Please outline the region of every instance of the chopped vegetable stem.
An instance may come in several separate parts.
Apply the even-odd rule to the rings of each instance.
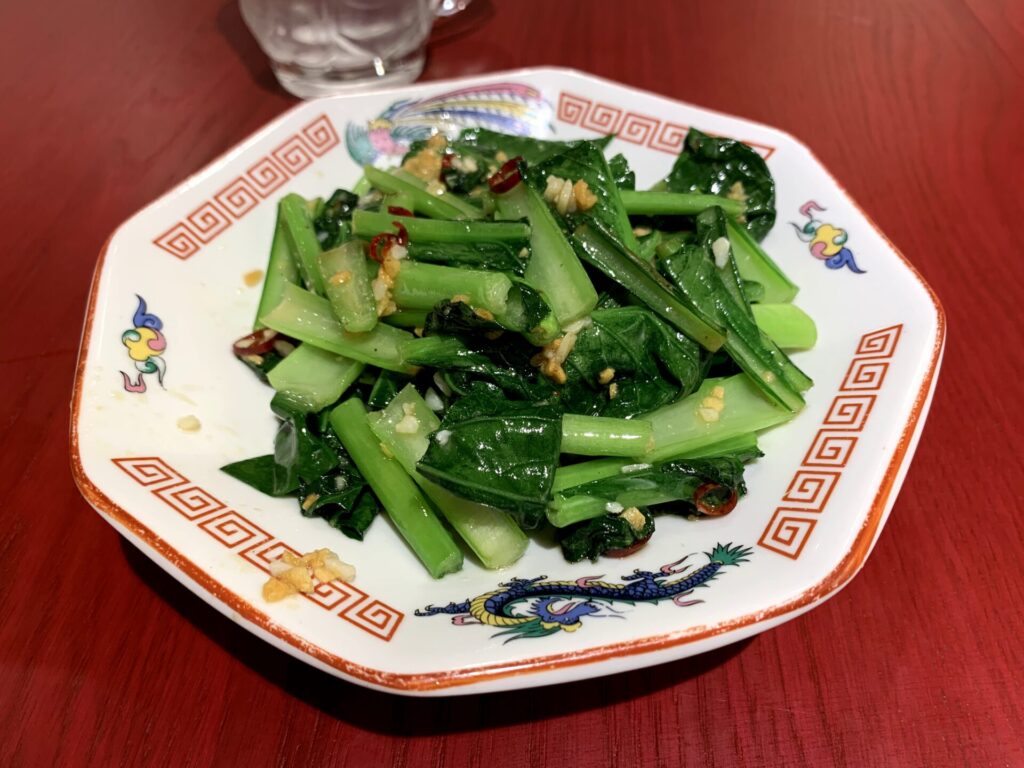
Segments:
[[[371,283],[370,271],[366,262],[365,247],[363,242],[352,240],[335,249],[319,254],[319,269],[325,283],[326,294],[336,315],[347,332],[365,332],[373,329],[378,319]]]
[[[318,258],[322,250],[314,229],[306,200],[295,194],[290,194],[281,199],[279,206],[280,214],[284,222],[288,241],[296,264],[307,288],[317,294],[324,295],[324,283],[319,269]]]
[[[304,343],[298,346],[270,371],[267,377],[270,384],[279,394],[284,396],[295,406],[307,412],[318,411],[336,402],[348,387],[355,382],[365,368],[364,364]]]
[[[476,309],[486,310],[495,316],[505,311],[512,281],[502,272],[492,272],[412,262],[403,262],[396,276],[393,291],[394,300],[401,309],[429,310],[442,300],[460,296],[468,299],[467,303]]]
[[[594,224],[582,224],[574,231],[573,238],[580,246],[588,261],[612,279],[620,283],[642,302],[673,326],[709,351],[716,351],[725,340],[721,331],[703,320],[677,298],[667,283],[657,275],[649,265],[615,242]]]
[[[353,214],[352,223],[353,235],[368,239],[382,232],[395,233],[394,221],[404,226],[411,242],[440,242],[463,243],[490,242],[519,242],[530,238],[530,226],[517,222],[488,222],[446,221],[399,216],[357,209]]]
[[[480,560],[485,567],[493,569],[507,567],[520,558],[529,540],[506,512],[462,498],[423,477],[416,469],[416,464],[427,449],[429,435],[437,430],[440,425],[438,418],[428,407],[425,401],[410,384],[398,393],[383,411],[369,415],[369,423],[372,430]]]
[[[299,285],[301,278],[290,249],[281,211],[279,206],[263,287],[253,328],[258,329],[264,327],[259,318],[280,302],[285,284]]]
[[[638,419],[627,419],[571,414],[564,414],[562,422],[562,453],[593,456],[619,456],[632,457],[641,456],[654,448],[652,424],[650,422]]]
[[[399,532],[433,577],[438,578],[461,569],[463,559],[461,551],[435,514],[413,481],[396,460],[385,456],[381,449],[379,440],[370,429],[364,404],[354,397],[342,403],[331,412],[330,423],[346,450],[375,493]]]
[[[764,289],[763,301],[767,303],[781,303],[793,301],[799,289],[786,275],[749,233],[746,228],[729,219],[726,226],[733,256],[740,275],[743,279],[759,283]]]
[[[499,205],[526,212],[530,223],[531,258],[524,275],[527,282],[543,290],[557,320],[564,326],[587,315],[597,304],[597,293],[579,259],[557,224],[547,203],[526,183],[519,183],[510,191],[499,197]]]
[[[328,300],[289,284],[285,289],[281,303],[262,318],[265,325],[279,332],[337,354],[388,370],[411,373],[415,370],[404,362],[400,350],[401,343],[414,337],[410,333],[378,322],[371,332],[355,334],[346,332],[336,317]]]
[[[813,348],[817,339],[817,331],[813,320],[802,309],[791,303],[764,303],[751,306],[757,326],[776,344],[783,349],[801,350]]]
[[[697,450],[737,436],[762,430],[790,420],[795,415],[769,401],[748,375],[742,373],[723,379],[706,379],[697,392],[645,415],[654,427],[655,448],[646,459],[656,461],[689,454]],[[713,420],[708,420],[709,415],[701,405],[715,387],[722,387],[724,406]]]
[[[627,214],[634,215],[695,215],[712,206],[719,206],[731,217],[741,216],[746,208],[742,202],[714,195],[691,193],[680,193],[657,191],[618,190]]]
[[[435,194],[427,190],[424,182],[417,178],[409,175],[399,176],[382,171],[371,166],[366,166],[363,172],[372,185],[385,193],[405,195],[412,200],[415,211],[436,219],[458,220],[467,219],[475,220],[484,217],[480,210],[449,193]]]

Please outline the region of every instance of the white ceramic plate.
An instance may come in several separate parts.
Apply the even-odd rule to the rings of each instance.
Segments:
[[[893,504],[928,409],[944,344],[944,314],[930,289],[802,143],[780,131],[567,70],[533,69],[300,104],[124,223],[100,254],[87,314],[73,404],[72,457],[76,479],[85,497],[115,528],[203,599],[272,644],[328,672],[369,687],[418,695],[469,693],[547,684],[617,672],[693,655],[753,635],[812,608],[845,585],[865,562]],[[797,302],[818,321],[819,344],[795,359],[817,382],[796,420],[763,436],[764,457],[747,470],[749,493],[730,516],[696,522],[664,517],[650,545],[627,561],[567,564],[558,550],[535,546],[507,573],[487,572],[468,558],[463,572],[432,581],[385,519],[375,522],[363,543],[352,542],[322,521],[301,518],[292,499],[270,499],[218,471],[222,464],[269,450],[276,425],[267,407],[271,392],[230,355],[230,342],[249,331],[260,290],[245,284],[242,275],[265,266],[278,197],[290,191],[314,198],[355,182],[362,162],[395,163],[411,136],[435,126],[451,131],[472,124],[565,139],[617,133],[609,151],[627,154],[642,189],[667,173],[689,125],[743,139],[762,151],[777,182],[778,222],[764,246],[801,287]],[[564,611],[543,636],[497,635],[501,628],[447,615],[419,616],[416,609],[466,600],[499,589],[513,577],[571,582],[593,576],[621,586],[635,567],[646,571],[661,601],[583,603],[579,599],[548,605]],[[328,546],[358,567],[357,581],[271,605],[260,598],[268,561],[288,549],[302,552]],[[518,605],[519,624],[541,621],[535,599]],[[685,596],[680,571],[693,585],[715,570],[717,578]],[[199,432],[184,432],[177,421],[192,414],[202,423]],[[748,552],[742,562],[731,563],[738,545]],[[544,593],[558,599],[557,584]]]

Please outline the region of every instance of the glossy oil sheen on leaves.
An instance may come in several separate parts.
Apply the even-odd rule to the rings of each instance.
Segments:
[[[423,475],[464,498],[508,511],[526,528],[535,528],[543,518],[559,456],[561,436],[561,411],[554,405],[510,401],[500,393],[477,387],[451,406],[417,468]],[[445,435],[440,441],[437,434]]]
[[[771,230],[776,218],[774,181],[763,158],[749,146],[733,139],[712,137],[692,127],[687,135],[683,149],[666,180],[668,190],[674,192],[696,192],[726,196],[738,181],[742,184],[747,208],[744,218],[747,229],[758,242]]]

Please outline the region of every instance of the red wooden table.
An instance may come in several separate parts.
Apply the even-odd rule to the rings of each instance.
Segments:
[[[0,765],[474,765],[658,766],[697,765],[1024,765],[1024,562],[1022,409],[1024,270],[1018,244],[1024,204],[1024,5],[1016,0],[889,0],[664,2],[477,1],[463,17],[434,32],[425,79],[540,64],[568,66],[781,127],[808,143],[937,290],[948,314],[949,332],[944,368],[920,448],[882,538],[863,572],[840,595],[805,616],[749,641],[685,661],[602,680],[487,697],[416,700],[362,690],[315,671],[247,634],[194,597],[123,541],[80,498],[68,470],[68,405],[85,300],[96,253],[118,222],[290,106],[230,0],[110,0],[102,5],[58,0],[0,6],[0,220],[5,237],[0,252],[0,384],[3,432],[0,484]]]

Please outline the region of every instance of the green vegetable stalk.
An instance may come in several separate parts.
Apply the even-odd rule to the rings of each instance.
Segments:
[[[279,206],[263,287],[253,328],[258,329],[264,327],[259,318],[268,312],[280,302],[286,284],[300,285],[299,270],[292,256],[281,211]]]
[[[298,409],[307,412],[319,411],[337,401],[348,387],[352,385],[364,370],[364,364],[318,348],[310,344],[301,344],[272,369],[267,377],[272,387]]]
[[[494,569],[509,566],[521,557],[528,543],[527,537],[505,512],[483,504],[479,504],[460,497],[423,477],[416,469],[416,465],[426,451],[429,443],[429,435],[437,431],[440,421],[413,387],[408,385],[397,394],[383,411],[369,415],[369,423],[372,430],[477,556],[485,567]]]
[[[426,242],[472,243],[481,242],[521,242],[530,238],[530,227],[524,223],[512,222],[444,221],[400,216],[363,210],[353,212],[352,223],[353,235],[368,239],[380,233],[396,233],[394,222],[398,222],[405,228],[411,242],[415,243]]]
[[[729,216],[736,217],[741,216],[746,209],[743,202],[708,194],[620,190],[620,196],[627,213],[631,215],[685,215],[690,216],[695,215],[712,206],[720,206]]]
[[[403,260],[395,280],[393,291],[394,302],[402,309],[430,310],[441,301],[462,295],[473,308],[489,311],[492,315],[499,315],[505,312],[512,282],[504,273],[463,269]]]
[[[347,333],[335,315],[328,300],[289,284],[285,289],[281,303],[262,318],[264,324],[276,331],[342,356],[388,370],[410,373],[415,370],[406,364],[400,352],[401,343],[415,337],[410,333],[379,322],[371,332],[357,334]]]
[[[461,569],[463,558],[461,552],[450,535],[438,519],[416,485],[397,461],[384,455],[380,447],[380,442],[368,425],[366,408],[359,399],[349,399],[335,408],[330,417],[331,425],[349,454],[381,502],[399,532],[434,578],[438,578]]]
[[[324,295],[324,282],[319,270],[318,259],[321,249],[310,215],[307,201],[295,194],[288,194],[280,201],[279,210],[293,258],[307,288],[317,294]]]
[[[352,240],[335,249],[319,254],[319,269],[325,285],[326,294],[336,315],[347,332],[353,333],[371,331],[377,323],[376,303],[372,292],[370,269],[367,264],[364,243]]]

